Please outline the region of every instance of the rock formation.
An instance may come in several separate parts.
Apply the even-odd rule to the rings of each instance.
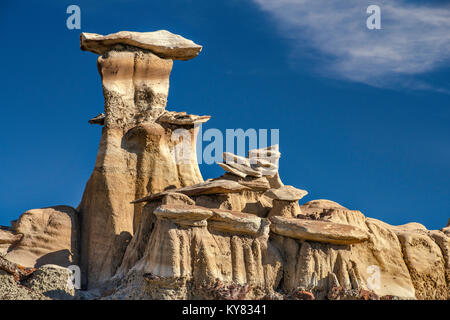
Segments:
[[[3,245],[0,254],[4,254],[6,259],[28,267],[39,267],[46,264],[55,264],[65,267],[79,263],[80,238],[78,215],[74,208],[66,206],[56,206],[47,208],[30,210],[26,212],[17,220],[12,222],[12,227],[4,230],[0,230],[0,250]]]
[[[88,122],[102,126],[102,135],[94,170],[77,209],[62,206],[28,211],[9,227],[0,227],[0,299],[57,299],[90,298],[94,292],[102,299],[290,299],[303,300],[326,299],[334,300],[351,299],[375,300],[416,299],[450,299],[450,225],[440,230],[428,230],[417,222],[395,227],[365,216],[360,211],[348,209],[331,200],[313,200],[300,205],[299,201],[308,195],[307,191],[283,184],[278,173],[280,154],[278,145],[252,150],[244,158],[225,151],[220,165],[226,172],[220,177],[203,181],[196,159],[197,124],[208,121],[210,117],[165,110],[173,60],[188,60],[198,55],[202,47],[189,40],[166,31],[146,33],[121,32],[105,36],[85,33],[81,34],[81,48],[98,54],[98,67],[102,82],[105,104],[105,111]],[[66,286],[67,272],[54,264],[65,267],[71,264],[81,264],[85,287],[92,290],[88,293]]]
[[[196,139],[194,125],[196,121],[207,121],[209,117],[188,116],[184,113],[169,112],[165,111],[169,87],[169,79],[174,59],[188,60],[195,57],[200,51],[202,47],[182,37],[166,31],[146,33],[121,32],[105,36],[81,33],[81,49],[99,54],[98,67],[102,82],[105,104],[104,117],[98,116],[90,122],[103,125],[102,136],[94,171],[86,187],[82,201],[78,209],[82,218],[82,266],[90,288],[98,285],[112,276],[120,264],[127,245],[138,226],[141,218],[141,205],[131,205],[131,201],[145,195],[164,191],[167,187],[183,187],[203,181],[196,159],[195,143]],[[173,132],[178,128],[184,128],[190,131],[191,158],[182,163],[172,156],[176,143]]]

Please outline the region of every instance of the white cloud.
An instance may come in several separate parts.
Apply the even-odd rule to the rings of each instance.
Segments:
[[[254,0],[262,10],[270,13],[276,21],[277,25],[284,36],[292,40],[294,57],[301,58],[307,52],[306,48],[313,49],[320,56],[319,71],[329,76],[335,76],[375,86],[396,86],[403,83],[403,85],[430,89],[432,87],[440,91],[446,91],[426,83],[411,76],[433,71],[441,67],[448,67],[450,60],[450,6],[423,7],[399,0],[378,1],[356,0]],[[381,7],[381,30],[368,30],[366,26],[367,15],[366,8],[373,3]]]

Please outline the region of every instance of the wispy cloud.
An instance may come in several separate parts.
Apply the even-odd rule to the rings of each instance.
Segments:
[[[416,5],[400,0],[378,1],[344,0],[253,0],[265,11],[272,15],[283,35],[292,40],[294,57],[301,57],[312,49],[320,56],[319,71],[331,76],[335,76],[375,86],[387,87],[401,84],[405,86],[426,89],[434,89],[445,92],[447,88],[440,88],[417,79],[416,75],[427,73],[450,65],[450,7],[443,5],[428,7]],[[367,8],[371,4],[379,5],[381,9],[381,30],[368,30],[366,26]]]

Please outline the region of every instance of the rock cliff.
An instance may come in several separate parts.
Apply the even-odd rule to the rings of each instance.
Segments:
[[[368,217],[360,211],[346,208],[331,200],[315,200],[299,203],[309,192],[283,184],[278,172],[280,153],[278,145],[252,150],[244,158],[225,151],[219,165],[226,172],[220,177],[204,181],[197,164],[196,142],[199,125],[211,117],[166,110],[170,74],[174,60],[188,60],[197,56],[203,47],[165,30],[150,33],[120,32],[105,36],[87,33],[81,34],[81,48],[99,55],[97,62],[105,98],[104,112],[88,121],[102,127],[102,135],[94,169],[78,209],[62,206],[31,210],[25,213],[9,227],[0,227],[0,299],[67,299],[93,297],[104,299],[357,299],[450,299],[450,224],[440,230],[428,230],[417,222],[395,227]],[[91,291],[77,291],[67,283],[69,265],[80,265],[83,288]],[[188,147],[179,152],[180,143]]]

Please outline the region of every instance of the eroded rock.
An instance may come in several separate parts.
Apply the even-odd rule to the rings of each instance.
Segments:
[[[187,60],[196,57],[202,49],[202,46],[196,44],[192,41],[180,36],[165,30],[160,30],[152,32],[138,32],[122,31],[104,36],[99,34],[89,33],[82,33],[80,36],[80,45],[82,50],[86,50],[98,54],[102,54],[118,44],[124,44],[151,51],[161,57],[176,60]]]
[[[334,244],[350,244],[359,243],[367,240],[369,237],[367,233],[360,229],[349,225],[340,224],[329,222],[306,220],[275,216],[270,218],[271,223],[271,231],[278,234],[292,238]]]

